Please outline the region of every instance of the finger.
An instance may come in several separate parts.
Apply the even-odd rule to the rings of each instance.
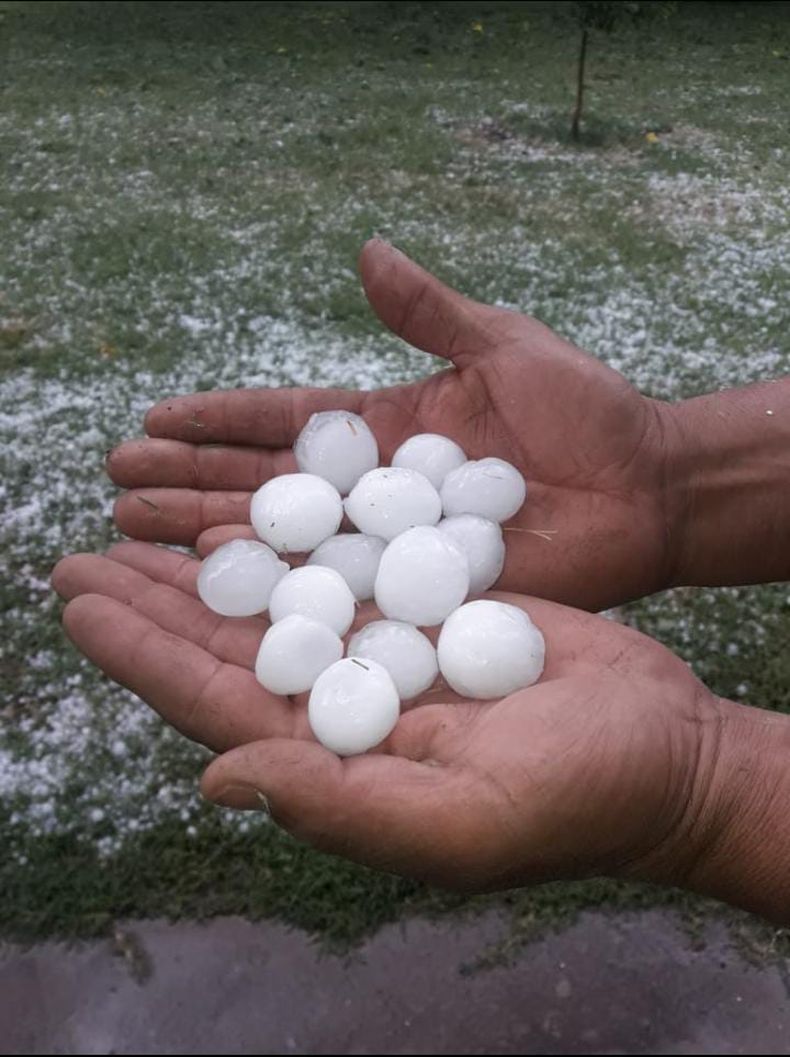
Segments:
[[[235,525],[223,525],[208,529],[200,534],[195,544],[195,548],[200,558],[205,558],[220,546],[233,540],[240,539],[258,540],[257,535],[249,524],[239,524]]]
[[[392,246],[375,238],[364,245],[360,258],[360,274],[367,298],[373,309],[385,325],[410,344],[430,353],[462,365],[499,342],[518,316],[474,302],[444,284]]]
[[[69,602],[64,612],[64,624],[69,637],[82,652],[111,678],[142,698],[169,723],[186,736],[219,752],[262,738],[294,736],[298,714],[286,700],[274,697],[263,689],[249,670],[222,662],[199,647],[179,636],[165,631],[152,621],[121,602],[97,595],[84,594]]]
[[[465,853],[464,840],[468,835],[472,807],[476,815],[486,804],[472,803],[461,772],[396,756],[366,755],[342,760],[316,743],[275,740],[240,747],[212,762],[200,782],[203,795],[215,802],[239,808],[261,807],[260,796],[264,797],[275,820],[298,838],[324,850],[373,867],[436,880]]]
[[[361,412],[364,402],[364,394],[340,389],[305,389],[277,388],[206,392],[168,399],[153,407],[146,416],[145,429],[149,437],[170,438],[195,444],[217,443],[266,446],[272,448],[282,448],[290,446],[311,415],[317,411],[338,409]]]
[[[114,483],[125,488],[161,487],[196,489],[206,491],[254,491],[273,476],[296,472],[296,463],[291,451],[287,449],[274,450],[214,445],[198,445],[172,440],[153,438],[125,442],[110,452],[106,462],[107,472]]]
[[[137,539],[192,546],[200,533],[209,527],[233,523],[249,522],[250,493],[233,491],[201,491],[184,488],[147,488],[128,492],[119,497],[114,506],[114,519],[121,532]]]
[[[260,617],[227,619],[214,613],[192,596],[165,583],[152,580],[142,572],[101,555],[89,554],[76,554],[60,560],[53,573],[52,580],[54,588],[63,599],[68,601],[83,594],[95,594],[114,599],[127,605],[154,622],[164,631],[178,635],[200,647],[224,662],[252,669],[261,640],[269,624]]]
[[[185,593],[197,598],[197,578],[200,566],[200,562],[189,556],[155,544],[133,541],[123,541],[112,546],[107,552],[107,557],[116,562],[134,569],[155,581],[165,583]]]

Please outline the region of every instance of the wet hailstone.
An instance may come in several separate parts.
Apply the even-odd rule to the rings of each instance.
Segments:
[[[342,637],[349,629],[355,616],[355,599],[344,579],[335,570],[316,565],[307,565],[288,572],[278,583],[272,592],[269,604],[269,616],[273,623],[295,613],[323,623]]]
[[[531,685],[539,679],[544,667],[545,646],[542,634],[522,610],[512,605],[490,600],[476,600],[462,606],[449,616],[442,628],[437,645],[437,652],[440,671],[453,690],[465,697],[484,700],[500,698]]]
[[[438,434],[426,433],[410,437],[397,449],[392,459],[392,466],[415,470],[423,474],[436,489],[440,489],[443,482],[448,473],[464,464],[467,460],[463,449],[451,439]]]
[[[435,648],[427,637],[414,626],[400,621],[384,620],[372,622],[353,635],[348,645],[347,656],[376,661],[388,671],[394,682],[401,700],[407,701],[429,689],[438,674],[438,666]]]
[[[349,518],[360,531],[390,541],[411,527],[437,524],[442,514],[442,504],[438,493],[428,479],[416,471],[402,468],[380,468],[364,474],[345,501],[345,509]]]
[[[309,691],[322,671],[343,657],[343,644],[338,634],[325,623],[294,613],[272,624],[264,636],[257,655],[255,666],[256,679],[273,694],[288,695]]]
[[[469,594],[479,594],[491,588],[498,579],[503,569],[505,558],[505,545],[501,528],[497,523],[478,515],[463,514],[446,518],[439,523],[438,528],[456,543],[465,553],[469,564],[470,580]]]
[[[470,580],[468,563],[465,554],[447,535],[435,527],[421,526],[406,531],[388,545],[382,557],[375,585],[375,601],[382,613],[389,618],[420,626],[432,626],[440,623],[463,602],[468,592]]]
[[[509,519],[520,509],[526,497],[526,484],[523,477],[515,467],[503,460],[496,458],[485,458],[480,460],[468,462],[447,474],[441,489],[441,496],[444,513],[447,517],[466,513],[475,514],[497,522],[503,522]]]
[[[308,715],[310,726],[317,740],[327,748],[341,756],[348,756],[363,753],[381,743],[393,730],[399,717],[400,701],[394,682],[386,669],[375,661],[347,658],[338,661],[325,670],[316,680],[309,698]]]
[[[343,495],[348,494],[362,475],[378,466],[379,460],[378,446],[375,437],[363,419],[354,413],[342,411],[326,411],[313,414],[295,442],[294,451],[299,469],[303,472],[316,475],[328,481]]]
[[[230,617],[246,617],[261,613],[267,609],[273,588],[290,569],[267,544],[252,540],[237,539],[222,545],[202,561],[197,580],[197,588],[199,596],[206,606],[218,614]]]
[[[375,580],[381,558],[387,542],[380,538],[362,533],[341,533],[330,537],[318,546],[308,560],[308,564],[317,564],[334,569],[342,576],[350,588],[357,601],[365,601],[373,598]]]
[[[253,495],[250,511],[251,522],[257,535],[278,552],[295,553],[311,551],[327,538],[337,532],[343,513],[342,501],[336,488],[320,477],[309,474],[288,474],[272,478]]]

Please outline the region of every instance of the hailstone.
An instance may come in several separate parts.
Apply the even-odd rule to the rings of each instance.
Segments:
[[[463,605],[448,617],[441,630],[437,648],[439,666],[442,674],[452,689],[463,696],[476,699],[500,698],[533,684],[539,679],[544,667],[545,645],[542,634],[522,610],[512,605],[490,600],[476,600]]]
[[[379,538],[361,533],[340,533],[325,540],[317,547],[308,560],[308,564],[317,564],[334,569],[344,578],[358,602],[368,600],[373,597],[375,579],[381,557],[387,542]]]
[[[470,576],[466,556],[452,539],[435,527],[421,526],[407,530],[389,544],[383,554],[375,583],[375,601],[385,617],[421,626],[432,626],[440,623],[463,602],[469,590]]]
[[[401,700],[410,700],[429,688],[438,674],[436,651],[428,638],[414,626],[400,621],[384,620],[369,623],[352,637],[348,645],[347,656],[376,661],[388,671],[396,686]]]
[[[499,577],[503,568],[505,557],[505,545],[501,528],[497,523],[477,515],[463,514],[444,519],[439,523],[438,528],[456,543],[465,553],[469,564],[470,578],[470,594],[479,594],[489,589]]]
[[[417,471],[395,467],[376,469],[365,474],[355,486],[345,502],[345,509],[350,519],[361,532],[377,536],[389,541],[411,527],[419,525],[435,525],[441,517],[442,506],[439,494],[427,478]]]
[[[278,552],[305,552],[313,550],[325,539],[337,532],[343,513],[342,501],[337,490],[323,478],[306,473],[282,475],[271,479],[254,493],[251,503],[250,516],[255,533]]]
[[[333,569],[315,565],[307,565],[292,570],[283,577],[272,592],[269,604],[269,619],[274,623],[293,613],[299,614],[325,624],[340,636],[345,635],[353,622],[355,611],[355,599],[344,579]]]
[[[308,711],[309,724],[317,740],[327,748],[342,756],[349,756],[365,752],[382,742],[393,730],[399,717],[400,703],[397,690],[391,677],[384,667],[374,661],[347,658],[338,661],[325,670],[316,680],[309,698]]]
[[[274,694],[283,695],[296,694],[310,690],[320,673],[343,656],[343,643],[339,636],[324,623],[294,613],[273,624],[263,637],[255,663],[255,675],[259,682]]]
[[[363,419],[359,415],[349,412],[337,410],[314,413],[295,441],[294,452],[299,469],[303,472],[314,474],[327,480],[343,495],[349,492],[364,473],[378,466],[379,460],[378,446],[375,437]]]
[[[521,508],[526,496],[526,485],[523,477],[515,467],[503,460],[496,458],[485,458],[475,461],[470,461],[449,473],[442,484],[441,495],[444,512],[447,517],[465,513],[476,514],[497,522],[505,522]]]
[[[289,568],[268,545],[253,540],[237,539],[222,545],[202,561],[197,580],[198,595],[207,607],[223,616],[240,617],[250,616],[265,611],[269,603],[271,592],[279,580],[288,572]]]
[[[435,488],[439,489],[448,473],[466,463],[466,455],[459,445],[447,437],[431,433],[414,435],[406,440],[396,451],[392,459],[392,466],[416,470],[424,475]]]

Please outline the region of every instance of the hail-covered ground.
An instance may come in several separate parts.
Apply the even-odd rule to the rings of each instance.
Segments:
[[[0,441],[3,457],[0,785],[0,927],[37,931],[97,928],[116,912],[208,912],[247,907],[222,857],[256,847],[256,884],[299,865],[304,890],[320,909],[302,919],[320,929],[339,911],[325,883],[332,860],[307,856],[254,821],[201,806],[195,787],[204,754],[166,730],[142,703],[98,674],[65,643],[47,575],[60,554],[104,548],[115,536],[110,517],[114,492],[103,472],[105,450],[140,431],[144,410],[165,395],[215,387],[317,384],[368,388],[420,377],[432,362],[383,332],[365,305],[355,273],[355,255],[366,236],[382,233],[467,294],[538,315],[656,396],[673,399],[787,373],[790,362],[786,305],[790,241],[786,93],[790,67],[790,22],[785,4],[683,5],[668,21],[591,42],[586,140],[575,146],[566,137],[577,39],[561,4],[2,4],[0,131]],[[628,608],[624,617],[681,653],[718,692],[774,708],[790,703],[790,664],[786,659],[790,588],[671,592]],[[417,897],[342,867],[361,892],[377,884],[376,906],[343,926],[347,933]],[[148,899],[165,846],[168,877],[187,878],[188,895]]]

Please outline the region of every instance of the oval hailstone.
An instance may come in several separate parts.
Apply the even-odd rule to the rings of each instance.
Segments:
[[[320,673],[341,658],[343,654],[343,643],[339,636],[326,624],[294,613],[273,624],[264,635],[256,658],[255,669],[256,678],[265,688],[278,695],[289,695],[309,691]]]
[[[330,537],[318,546],[307,561],[309,565],[316,564],[334,569],[343,577],[358,601],[370,600],[373,596],[375,579],[381,557],[386,546],[386,542],[380,538],[362,533],[341,533]]]
[[[392,459],[392,466],[416,470],[424,475],[436,489],[439,489],[448,473],[467,462],[466,456],[462,448],[448,437],[431,433],[425,433],[410,437],[396,451]]]
[[[337,410],[314,413],[300,433],[294,445],[294,452],[299,470],[316,475],[328,481],[343,495],[349,492],[364,473],[378,466],[379,460],[378,446],[375,437],[363,419],[359,415],[349,412]]]
[[[374,661],[348,658],[338,661],[325,670],[317,679],[310,694],[308,709],[309,724],[317,740],[327,748],[341,756],[356,755],[374,747],[384,740],[393,730],[399,717],[400,703],[396,687],[388,672]]]
[[[443,509],[447,517],[466,513],[475,514],[497,522],[504,522],[514,515],[521,507],[526,497],[526,484],[523,477],[517,469],[506,461],[492,457],[466,463],[448,474],[443,483],[441,490]]]
[[[435,525],[441,517],[442,505],[438,492],[423,474],[408,469],[391,467],[372,470],[361,478],[345,501],[345,509],[349,518],[360,531],[390,541],[408,529],[418,525]]]
[[[342,501],[337,490],[323,478],[309,474],[287,474],[272,478],[256,491],[251,501],[250,516],[255,533],[277,551],[295,553],[311,551],[325,539],[337,532],[343,513]]]
[[[272,590],[289,570],[289,566],[278,558],[277,554],[267,545],[253,540],[237,539],[222,545],[201,562],[197,580],[197,588],[199,596],[206,606],[220,615],[234,617],[245,617],[261,613],[268,607]]]
[[[440,633],[437,649],[440,671],[453,690],[466,697],[483,700],[500,698],[531,685],[539,679],[544,667],[545,645],[542,634],[522,610],[512,605],[490,600],[476,600],[463,605],[448,617]]]
[[[401,700],[410,700],[429,688],[438,674],[436,651],[428,638],[414,626],[400,621],[383,620],[369,623],[351,638],[347,651],[347,656],[375,661],[388,671],[394,682]]]
[[[439,624],[462,603],[468,592],[470,579],[467,559],[462,550],[444,533],[435,527],[421,526],[405,531],[388,545],[382,557],[375,585],[375,601],[382,613],[389,618],[420,626],[430,626]]]
[[[501,528],[497,523],[477,515],[464,514],[443,519],[438,526],[439,530],[449,536],[465,553],[469,564],[470,578],[470,594],[479,594],[489,589],[498,579],[503,569],[505,558],[505,545]]]
[[[345,635],[352,624],[355,612],[355,599],[344,579],[335,570],[316,565],[307,565],[291,570],[281,579],[272,592],[269,603],[269,617],[273,623],[295,613],[326,624],[340,636]]]

